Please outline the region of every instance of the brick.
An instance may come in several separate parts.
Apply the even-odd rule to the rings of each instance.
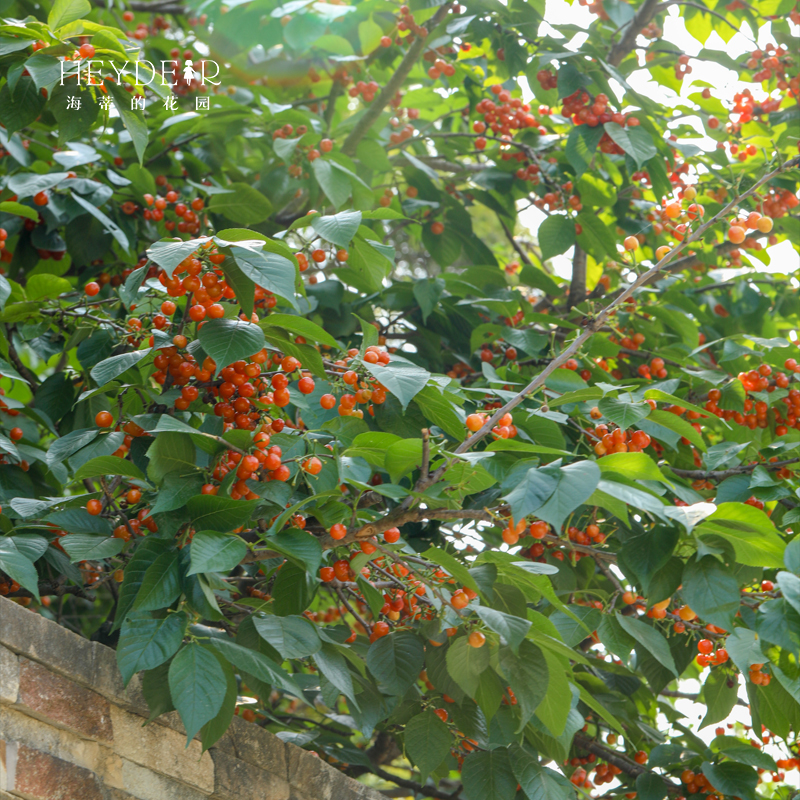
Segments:
[[[354,782],[342,773],[326,764],[316,755],[295,746],[287,745],[288,778],[292,787],[312,796],[317,800],[353,800],[354,796],[352,787]]]
[[[19,660],[17,655],[7,648],[0,646],[0,703],[12,703],[16,702],[19,688]]]
[[[208,752],[203,754],[200,742],[194,739],[187,749],[185,735],[164,726],[152,724],[143,727],[141,717],[129,713],[115,706],[110,706],[114,732],[114,748],[124,758],[162,774],[179,780],[209,794],[214,790],[214,765]]]
[[[22,743],[53,756],[93,771],[113,785],[121,785],[121,779],[115,780],[114,776],[121,768],[115,765],[118,758],[109,747],[103,746],[97,741],[84,738],[68,730],[56,727],[10,706],[0,706],[0,741],[15,742]]]
[[[0,644],[21,655],[47,665],[51,669],[87,687],[91,686],[93,667],[93,643],[31,611],[5,598],[0,597]]]
[[[122,767],[123,790],[139,800],[205,800],[209,797],[208,793],[198,791],[180,782],[173,780],[128,760],[123,760]]]
[[[149,717],[149,709],[141,690],[141,678],[136,674],[125,688],[117,664],[115,651],[99,643],[93,643],[91,688],[113,703],[141,716]]]
[[[6,774],[6,790],[39,800],[104,800],[101,786],[98,779],[91,771],[22,744],[7,743],[5,750]]]
[[[215,770],[215,779],[214,800],[289,800],[290,790],[289,784],[283,777],[279,777],[237,758],[212,748],[211,752]]]
[[[224,736],[216,743],[215,748],[284,779],[288,779],[286,753],[286,744],[276,736],[251,723],[245,721],[239,717],[234,717],[230,727]]]
[[[50,671],[38,663],[22,658],[19,665],[19,693],[18,704],[29,710],[33,715],[49,720],[89,738],[109,741],[113,739],[110,713],[108,701],[96,693],[79,685],[73,681]]]

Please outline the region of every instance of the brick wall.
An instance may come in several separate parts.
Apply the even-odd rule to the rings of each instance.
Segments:
[[[379,800],[380,794],[348,778],[313,755],[237,717],[224,737],[204,755],[197,739],[185,748],[185,733],[176,712],[143,727],[149,712],[136,677],[125,690],[117,668],[113,649],[88,641],[0,596],[0,800],[203,800]]]

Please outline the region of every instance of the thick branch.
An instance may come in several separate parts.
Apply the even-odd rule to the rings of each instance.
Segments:
[[[575,745],[613,765],[629,776],[634,777],[651,771],[627,758],[624,754],[606,746],[579,731],[574,738]],[[658,775],[665,783],[668,792],[678,794],[682,793],[682,787],[665,777]]]
[[[621,39],[612,49],[607,60],[613,66],[618,66],[621,62],[635,47],[636,39],[639,34],[659,11],[659,0],[645,0],[629,24],[625,29]]]
[[[578,305],[586,299],[586,278],[587,256],[580,246],[576,244],[574,250],[572,276],[567,304],[567,308],[570,309]]]
[[[358,144],[364,136],[372,127],[386,107],[393,99],[422,53],[426,39],[420,36],[416,36],[396,70],[379,95],[365,111],[346,139],[342,147],[342,152],[350,157],[354,155]],[[428,30],[434,30],[445,17],[449,10],[449,3],[440,7],[430,21]]]
[[[8,347],[9,358],[12,363],[21,377],[29,383],[31,390],[34,394],[39,383],[38,377],[29,369],[24,364],[21,360],[12,342],[9,336]]]

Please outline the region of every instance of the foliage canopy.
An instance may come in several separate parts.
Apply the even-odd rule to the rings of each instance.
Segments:
[[[87,0],[55,0],[50,7],[4,0],[0,40],[0,373],[2,380],[0,592],[114,647],[126,682],[139,672],[154,716],[177,708],[189,735],[211,747],[237,712],[379,787],[450,800],[562,800],[607,792],[634,797],[789,797],[800,729],[800,552],[797,468],[800,420],[797,281],[773,263],[798,247],[798,75],[795,0],[713,3],[595,0],[592,25],[548,24],[542,0],[470,0],[465,4],[256,0],[186,5],[170,0],[93,7]],[[705,48],[691,59],[661,37],[669,6]],[[702,78],[709,63],[732,70],[749,88],[729,97]],[[741,29],[772,42],[738,58],[715,46]],[[572,261],[568,281],[553,271],[558,256]],[[746,723],[731,721],[736,704],[749,706]],[[532,240],[519,218],[542,220]],[[704,719],[685,717],[686,695]]]

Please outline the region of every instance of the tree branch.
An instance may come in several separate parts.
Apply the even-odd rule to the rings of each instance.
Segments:
[[[503,230],[506,237],[525,265],[533,266],[533,265],[529,257],[519,244],[514,237],[512,232],[506,224],[499,213],[496,213],[497,218]]]
[[[485,437],[497,424],[504,415],[515,408],[531,394],[544,386],[549,376],[580,350],[604,324],[610,315],[623,305],[633,293],[665,270],[689,244],[700,239],[718,220],[723,219],[745,198],[755,193],[760,187],[788,169],[800,166],[800,157],[796,157],[768,173],[756,182],[746,191],[736,197],[709,220],[701,225],[652,267],[638,276],[636,280],[620,293],[586,325],[585,329],[522,390],[491,416],[480,429],[466,439],[455,449],[454,454],[460,454],[466,452]],[[419,492],[439,480],[447,468],[446,464],[437,469],[431,476],[425,486],[417,487]],[[408,508],[414,500],[410,495],[400,508]]]
[[[386,107],[392,100],[402,85],[420,56],[425,46],[426,37],[416,36],[396,70],[379,95],[365,111],[346,139],[342,147],[343,154],[350,156],[354,155],[358,144],[364,136],[372,127]],[[434,30],[445,17],[451,7],[446,3],[440,7],[429,22],[427,28],[428,32]]]
[[[567,304],[569,310],[578,305],[586,299],[586,281],[587,255],[577,243],[574,248],[572,276]]]
[[[625,57],[634,49],[637,37],[641,31],[653,18],[659,11],[659,0],[645,0],[636,13],[634,17],[626,28],[620,41],[612,48],[607,61],[613,66],[618,66]]]
[[[796,463],[800,460],[800,456],[782,461],[741,465],[724,470],[690,470],[674,468],[670,467],[671,471],[678,476],[694,480],[710,479],[717,480],[722,480],[731,476],[751,473],[759,466],[763,467],[770,471],[776,471],[790,464]]]
[[[683,791],[681,787],[667,778],[651,771],[627,758],[624,754],[606,746],[579,731],[574,738],[574,744],[586,751],[595,755],[616,767],[633,778],[646,773],[655,774],[664,781],[668,792],[675,794],[679,794]]]

